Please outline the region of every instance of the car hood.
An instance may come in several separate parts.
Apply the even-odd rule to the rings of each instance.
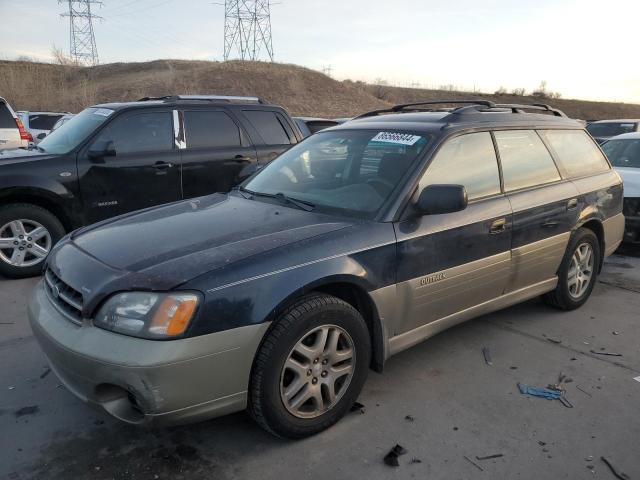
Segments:
[[[624,190],[624,197],[640,197],[640,168],[620,167],[615,167],[615,169],[620,175],[622,177]]]
[[[38,160],[52,158],[58,156],[56,155],[44,153],[36,149],[9,149],[7,150],[0,150],[0,164],[9,163],[14,163],[11,161],[34,160]]]
[[[325,215],[288,208],[280,205],[245,199],[238,196],[218,194],[153,208],[113,219],[80,230],[73,234],[70,240],[77,247],[111,269],[136,273],[138,278],[144,277],[154,279],[153,284],[170,288],[205,273],[255,255],[264,254],[270,250],[326,233],[351,226],[352,222]]]

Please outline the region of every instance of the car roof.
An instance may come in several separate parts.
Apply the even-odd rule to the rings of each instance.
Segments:
[[[17,111],[16,113],[26,114],[31,115],[65,115],[71,113],[69,112],[57,112],[37,111]]]
[[[631,132],[629,133],[621,134],[610,138],[609,141],[616,140],[640,139],[640,132]]]
[[[640,122],[640,119],[608,119],[604,120],[592,121],[589,123],[593,124],[602,123],[631,123]]]
[[[266,107],[268,109],[280,109],[282,108],[271,104],[258,97],[234,96],[212,95],[172,95],[160,97],[145,97],[136,101],[124,102],[115,102],[93,105],[94,108],[106,108],[114,110],[120,110],[132,108],[140,108],[154,106],[183,106],[187,105],[191,107],[196,106],[224,106],[228,107],[233,106],[248,107],[261,109]]]
[[[346,123],[331,128],[330,130],[368,129],[385,130],[383,129],[413,131],[429,133],[440,130],[446,127],[462,129],[481,126],[502,127],[512,127],[516,126],[534,128],[550,126],[574,129],[581,129],[585,127],[579,122],[570,118],[544,114],[522,113],[514,113],[510,111],[473,111],[457,112],[453,110],[449,112],[415,112],[384,114],[379,116],[362,116]]]

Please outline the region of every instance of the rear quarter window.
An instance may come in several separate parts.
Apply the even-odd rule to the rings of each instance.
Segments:
[[[271,111],[249,110],[242,110],[245,116],[254,127],[267,145],[278,145],[289,144],[291,143],[288,135],[277,114]]]
[[[17,128],[15,120],[8,108],[6,104],[0,101],[0,128]]]
[[[556,158],[563,173],[568,177],[577,177],[599,173],[609,170],[609,166],[605,157],[586,132],[579,130],[549,130],[540,132],[552,150]]]
[[[510,191],[553,182],[561,178],[553,159],[538,134],[532,130],[512,130],[510,131],[498,131],[494,132],[502,167],[505,190]]]

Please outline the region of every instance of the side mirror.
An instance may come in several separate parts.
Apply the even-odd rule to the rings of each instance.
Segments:
[[[468,200],[466,189],[463,185],[430,185],[424,188],[420,194],[416,204],[417,210],[423,215],[443,214],[456,212],[464,210],[467,206]]]
[[[94,159],[100,159],[104,157],[112,156],[116,156],[116,153],[113,141],[100,141],[102,142],[97,142],[92,145],[89,150],[88,153],[89,158]]]
[[[36,138],[39,140],[45,139],[44,138],[48,135],[47,134],[43,132],[39,134],[38,134]]]

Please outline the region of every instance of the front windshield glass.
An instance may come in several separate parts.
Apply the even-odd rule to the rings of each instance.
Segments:
[[[38,144],[38,149],[42,150],[46,153],[57,154],[64,154],[69,152],[77,146],[102,124],[104,123],[113,112],[111,109],[90,107],[84,110],[53,131]]]
[[[371,218],[376,214],[428,143],[429,137],[407,133],[369,130],[349,131],[338,130],[317,133],[284,153],[244,184],[243,188],[250,193],[273,195],[281,194],[311,204],[319,210]]]
[[[640,139],[628,139],[626,140],[613,140],[605,143],[602,147],[603,150],[614,167],[619,167],[640,168]]]
[[[605,122],[603,123],[592,123],[587,126],[587,131],[594,137],[611,137],[626,133],[635,132],[636,124],[632,122]]]

